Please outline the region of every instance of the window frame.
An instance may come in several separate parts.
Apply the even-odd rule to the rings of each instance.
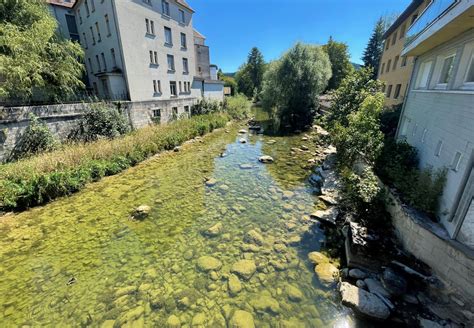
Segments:
[[[183,72],[183,74],[189,74],[189,62],[188,58],[182,58]]]
[[[165,0],[162,0],[162,14],[165,16],[170,17],[170,9],[169,2]]]
[[[170,93],[171,97],[177,97],[178,94],[177,85],[176,81],[172,81],[168,82],[170,83]]]
[[[471,53],[469,61],[467,67],[466,72],[463,78],[462,89],[467,90],[474,90],[474,80],[472,81],[467,81],[468,77],[469,77],[469,73],[471,73],[471,69],[474,76],[474,50],[472,50]]]
[[[173,44],[172,31],[170,27],[164,26],[165,44],[165,45],[170,46],[174,45]],[[168,41],[168,37],[169,35],[169,39]]]
[[[399,99],[401,92],[401,90],[402,84],[396,84],[394,94],[394,99]]]
[[[437,78],[436,87],[434,88],[439,89],[447,89],[449,84],[452,80],[455,74],[454,70],[455,66],[456,54],[455,52],[449,54],[442,57],[443,58],[440,67],[439,75]],[[445,71],[446,62],[448,59],[452,59],[449,70]],[[447,80],[442,82],[445,73],[448,73]]]
[[[433,66],[434,60],[430,59],[421,63],[417,72],[417,76],[415,82],[415,89],[418,90],[425,90],[429,88],[431,73],[433,69]],[[426,76],[426,80],[424,84],[425,85],[421,85],[423,74],[428,64],[429,64]]]
[[[183,50],[187,49],[187,37],[185,33],[181,32],[180,35],[181,49]]]
[[[175,72],[175,66],[174,55],[168,54],[167,55],[167,60],[168,68],[168,72]],[[170,60],[171,58],[171,62]]]

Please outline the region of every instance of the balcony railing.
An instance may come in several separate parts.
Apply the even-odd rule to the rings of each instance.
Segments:
[[[409,45],[414,39],[436,20],[446,12],[457,3],[461,0],[433,0],[430,4],[411,26],[407,32],[407,35],[405,41],[405,46]]]

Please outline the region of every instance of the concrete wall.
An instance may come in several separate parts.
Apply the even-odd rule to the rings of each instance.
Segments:
[[[474,41],[474,32],[470,32],[458,38],[419,57],[413,74],[416,81],[421,62],[434,61],[432,67],[429,79],[429,85],[427,89],[418,89],[415,82],[406,100],[397,136],[418,149],[421,167],[448,168],[447,181],[440,203],[438,216],[452,237],[459,223],[453,217],[457,209],[457,200],[462,189],[466,174],[470,172],[472,165],[470,161],[471,155],[474,149],[474,90],[463,90],[461,84],[458,84],[459,78],[465,76],[466,68],[462,64],[465,57],[470,55],[468,47]],[[438,62],[443,61],[445,52],[456,52],[451,82],[443,89],[437,89],[436,80]],[[452,167],[457,151],[461,156],[458,167]]]
[[[224,99],[224,85],[223,83],[219,83],[209,82],[206,81],[204,85],[204,97],[214,100],[223,101]]]
[[[392,220],[396,233],[404,248],[416,257],[430,266],[435,274],[446,284],[448,288],[456,294],[461,295],[465,302],[470,303],[474,306],[474,251],[466,247],[460,243],[451,239],[444,228],[428,219],[420,216],[408,208],[403,206],[399,200],[392,192],[387,189],[389,197],[387,204],[387,209],[392,216]]]

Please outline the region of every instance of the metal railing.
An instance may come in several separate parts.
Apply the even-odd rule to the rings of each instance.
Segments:
[[[409,45],[419,35],[435,21],[439,18],[452,7],[461,0],[433,0],[429,5],[416,20],[410,27],[407,32],[405,43],[405,47]]]

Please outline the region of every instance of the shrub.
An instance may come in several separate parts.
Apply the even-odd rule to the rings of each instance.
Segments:
[[[392,106],[384,109],[381,114],[380,121],[381,124],[380,128],[386,137],[394,138],[395,136],[401,112],[402,105],[395,105],[397,106]]]
[[[192,108],[192,115],[202,115],[215,113],[222,112],[223,108],[221,103],[219,101],[206,98],[201,98]]]
[[[240,120],[249,117],[251,110],[252,103],[245,95],[239,94],[238,95],[226,98],[224,105],[225,111],[234,119]]]
[[[52,133],[47,126],[43,123],[34,115],[30,113],[29,117],[30,121],[28,126],[23,133],[9,156],[8,161],[14,161],[23,158],[29,157],[38,153],[53,150],[58,144]]]
[[[125,117],[116,108],[108,106],[103,103],[99,104],[95,104],[88,108],[80,122],[76,136],[78,139],[86,141],[93,141],[102,138],[113,139],[130,131],[130,127]]]
[[[115,174],[163,150],[169,150],[187,140],[220,127],[224,127],[230,118],[226,115],[222,114],[214,114],[193,117],[189,119],[181,120],[162,126],[156,125],[137,130],[125,136],[113,140],[103,139],[88,143],[81,143],[66,145],[61,149],[0,166],[0,210],[17,209],[22,209],[42,204],[60,196],[68,195],[79,190],[89,182],[98,180],[104,176]]]

